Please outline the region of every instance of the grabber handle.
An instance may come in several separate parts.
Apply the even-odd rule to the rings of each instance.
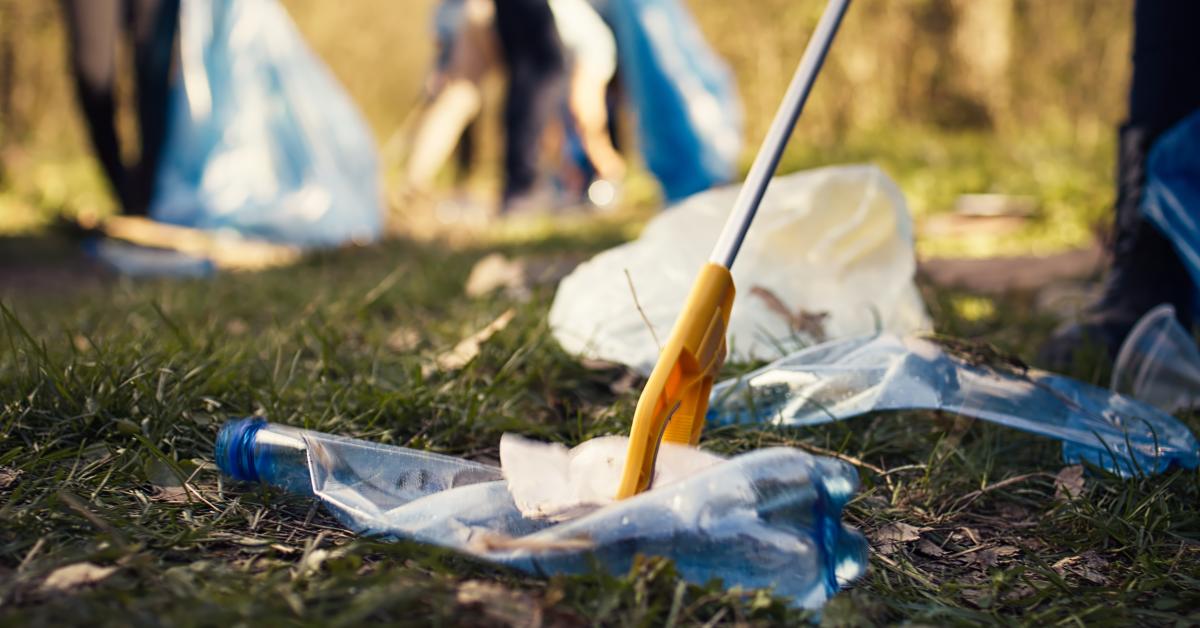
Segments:
[[[795,73],[735,201],[729,217],[710,256],[710,262],[731,268],[789,138],[800,115],[836,33],[850,0],[829,0],[814,32],[808,43]]]
[[[801,112],[850,0],[829,0],[739,194],[710,258],[695,281],[687,301],[638,401],[631,432],[628,452],[617,497],[622,499],[646,490],[652,482],[659,445],[662,440],[697,445],[703,425],[713,382],[724,361],[726,349],[725,337],[734,297],[734,287],[730,270],[793,128]]]
[[[623,499],[646,490],[651,482],[660,441],[696,445],[702,431],[712,385],[724,361],[726,349],[726,333],[735,293],[732,277],[728,269],[709,262],[702,268],[693,285],[685,305],[638,401],[631,430],[629,448],[617,497]]]

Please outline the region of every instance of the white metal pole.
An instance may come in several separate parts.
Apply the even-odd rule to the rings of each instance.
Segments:
[[[787,91],[736,199],[728,219],[710,257],[710,262],[731,268],[793,129],[798,119],[839,26],[850,0],[830,0],[807,46]]]

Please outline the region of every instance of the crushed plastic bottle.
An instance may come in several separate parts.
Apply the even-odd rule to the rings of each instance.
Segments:
[[[1194,469],[1200,461],[1197,442],[1190,430],[1176,419],[1143,402],[1071,379],[1007,363],[999,356],[977,355],[968,358],[953,353],[933,339],[881,335],[836,341],[804,349],[738,379],[724,381],[713,387],[707,421],[713,424],[758,423],[793,426],[818,424],[846,419],[871,412],[916,409],[940,410],[973,417],[1063,441],[1063,458],[1069,463],[1086,461],[1123,476],[1162,472],[1175,465]]]
[[[1113,391],[1131,396],[1167,412],[1174,412],[1200,406],[1200,351],[1195,340],[1178,322],[1174,308],[1168,304],[1163,304],[1150,311],[1139,320],[1121,346],[1114,364],[1110,387]]]
[[[227,422],[218,436],[215,457],[222,471],[238,480],[259,481],[320,499],[343,524],[357,533],[414,540],[451,548],[537,575],[587,572],[596,564],[613,574],[627,573],[637,554],[673,559],[682,578],[697,584],[720,578],[729,587],[770,588],[802,607],[817,609],[840,588],[866,572],[867,544],[859,533],[841,523],[841,510],[857,489],[857,473],[846,463],[787,448],[764,449],[731,458],[685,479],[598,509],[562,524],[523,516],[515,505],[499,468],[446,456],[368,442],[268,423],[259,418]]]

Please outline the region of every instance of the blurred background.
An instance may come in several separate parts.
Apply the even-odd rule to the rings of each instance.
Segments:
[[[1001,254],[1042,254],[1085,245],[1110,214],[1115,128],[1124,114],[1133,3],[1083,0],[856,0],[783,162],[782,172],[825,164],[867,161],[879,164],[900,183],[919,222],[954,209],[963,194],[996,193],[1021,198],[1028,218],[996,238],[941,237],[926,228],[918,248],[923,255],[981,256]],[[115,209],[83,131],[66,63],[66,45],[58,3],[0,0],[0,231],[11,234],[35,230],[58,216]],[[389,182],[395,182],[399,166],[394,148],[415,107],[434,52],[430,26],[434,0],[362,0],[337,4],[312,0],[286,0],[285,5],[309,42],[361,107],[379,143]],[[733,68],[745,111],[746,137],[741,164],[747,168],[822,8],[822,3],[775,0],[735,3],[718,0],[687,0],[708,40]],[[502,76],[487,80],[481,128],[475,132],[480,151],[467,186],[492,191],[499,185],[500,128],[495,113],[502,104]],[[654,207],[656,188],[640,176],[635,161],[624,203]],[[137,133],[129,108],[120,122],[121,133]],[[133,89],[123,72],[125,100]]]

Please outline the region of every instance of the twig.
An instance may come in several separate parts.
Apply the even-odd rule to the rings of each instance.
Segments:
[[[909,464],[887,469],[882,475],[889,475],[903,471],[914,470],[921,470],[926,469],[928,465],[924,464]]]
[[[18,573],[23,572],[42,548],[45,542],[45,537],[40,537],[26,554],[17,568]]]
[[[800,448],[822,455],[833,457],[844,461],[856,466],[868,469],[882,476],[886,476],[889,472],[879,467],[854,457],[832,450],[801,442],[795,443],[795,445]]]
[[[1035,472],[1010,478],[994,483],[983,488],[964,495],[957,499],[951,506],[951,510],[962,508],[968,505],[976,499],[986,493],[999,489],[1037,477],[1047,477],[1053,479],[1055,475],[1045,472]]]
[[[909,565],[912,567],[911,571],[905,569],[902,565],[882,553],[872,553],[872,557],[878,560],[890,568],[898,574],[912,578],[932,590],[940,588],[924,574],[914,566]]]
[[[656,344],[659,352],[662,352],[662,345],[651,322],[641,306],[630,274],[628,269],[624,269],[625,276],[636,308]]]
[[[719,623],[724,617],[726,613],[727,609],[723,607],[716,613],[713,616],[708,622],[704,624],[703,628],[711,628]]]

